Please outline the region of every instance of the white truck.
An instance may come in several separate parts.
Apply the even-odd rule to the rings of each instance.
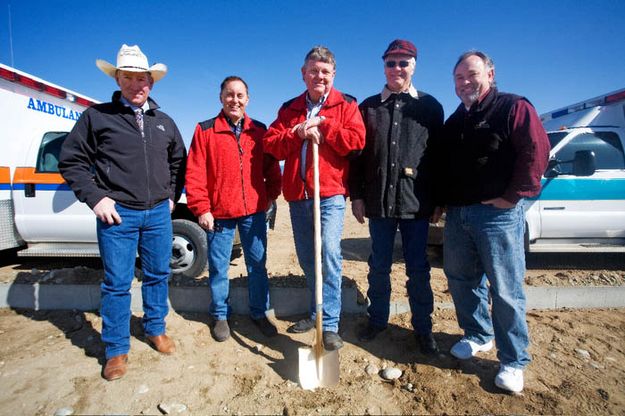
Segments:
[[[59,173],[57,165],[61,144],[83,111],[97,101],[90,98],[0,63],[0,113],[4,122],[0,138],[0,251],[16,250],[18,256],[81,257],[99,257],[96,235],[96,217],[86,204],[78,202],[73,193]],[[186,200],[184,194],[172,215],[174,235],[171,265],[173,273],[194,277],[201,274],[207,263],[206,235],[186,206]],[[235,243],[234,253],[240,253],[240,247]]]
[[[544,114],[541,117],[551,143],[550,162],[542,180],[542,193],[529,202],[526,213],[526,252],[577,252],[602,251],[625,252],[625,88]]]

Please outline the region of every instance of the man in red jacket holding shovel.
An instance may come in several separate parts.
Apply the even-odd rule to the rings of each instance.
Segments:
[[[326,350],[336,350],[343,346],[338,330],[341,306],[342,259],[340,242],[342,234],[350,155],[359,153],[364,146],[365,128],[355,99],[333,88],[336,65],[333,53],[325,47],[316,46],[307,54],[301,71],[307,91],[283,104],[264,138],[264,150],[280,160],[285,160],[283,179],[283,194],[289,205],[295,244],[299,262],[304,271],[311,294],[310,301],[310,316],[290,327],[289,331],[298,333],[310,331],[315,325],[313,223],[313,173],[312,142],[318,144],[319,159],[321,228],[322,241],[323,309],[323,343]]]

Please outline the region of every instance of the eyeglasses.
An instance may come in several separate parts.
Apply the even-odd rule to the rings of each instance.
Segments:
[[[385,64],[387,68],[395,68],[397,64],[401,68],[405,68],[409,66],[410,64],[410,62],[406,60],[395,61],[393,60],[388,60],[390,61],[385,61]]]

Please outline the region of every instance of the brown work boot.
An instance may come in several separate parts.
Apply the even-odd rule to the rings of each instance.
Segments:
[[[121,354],[108,359],[103,369],[102,376],[108,381],[116,380],[122,377],[126,374],[127,370],[128,354]]]
[[[165,334],[162,334],[157,336],[147,336],[148,342],[160,353],[169,355],[174,353],[176,348],[173,339]]]

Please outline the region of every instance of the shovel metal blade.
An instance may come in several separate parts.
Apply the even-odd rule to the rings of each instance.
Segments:
[[[298,348],[299,362],[299,381],[302,388],[306,390],[312,390],[318,387],[330,387],[336,385],[339,381],[340,368],[338,351],[329,351],[323,350],[317,358],[313,348],[301,347]]]

